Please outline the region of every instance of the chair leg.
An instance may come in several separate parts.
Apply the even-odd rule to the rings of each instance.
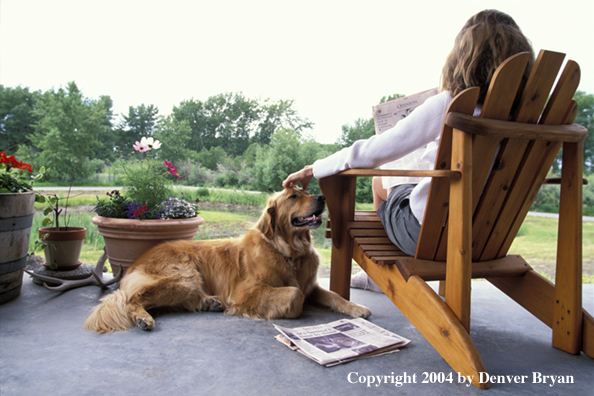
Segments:
[[[555,324],[554,315],[556,288],[554,284],[534,271],[529,271],[524,275],[519,277],[499,278],[488,278],[487,280],[497,287],[524,308],[540,320],[546,325],[553,329]],[[580,307],[578,315],[582,318],[581,339],[581,350],[588,356],[594,358],[594,318],[586,311]],[[575,352],[566,351],[570,353],[579,353],[579,351]]]
[[[350,282],[351,274],[353,241],[349,233],[348,222],[353,220],[355,205],[356,177],[346,177],[332,176],[323,178],[318,181],[323,194],[326,198],[327,205],[331,221],[332,244],[331,259],[330,289],[348,300],[350,297]]]
[[[410,277],[407,283],[395,266],[380,266],[367,260],[359,249],[355,246],[354,251],[355,259],[391,300],[420,332],[455,371],[468,378],[472,378],[472,384],[485,390],[490,387],[490,383],[480,383],[479,378],[480,373],[486,371],[481,358],[467,331],[453,312],[434,290],[417,276]]]
[[[581,312],[582,304],[582,177],[583,143],[563,143],[563,164],[561,186],[556,274],[555,301],[553,311],[553,346],[573,354],[579,353],[582,348],[582,316]]]

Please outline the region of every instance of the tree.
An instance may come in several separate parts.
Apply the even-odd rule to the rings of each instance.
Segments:
[[[342,148],[349,147],[358,140],[363,139],[367,139],[375,134],[375,128],[373,118],[365,120],[365,119],[360,118],[354,121],[354,125],[346,124],[342,126],[342,133],[337,142]]]
[[[578,113],[576,117],[575,122],[587,128],[589,132],[584,142],[584,171],[586,174],[590,174],[594,173],[594,95],[586,93],[582,91],[577,91],[573,99],[578,103]]]
[[[577,91],[574,96],[573,100],[577,101],[578,107],[578,112],[574,121],[574,122],[587,128],[589,132],[584,142],[584,149],[583,170],[585,174],[590,174],[594,172],[594,95],[586,93],[582,91]],[[553,173],[559,174],[562,166],[562,149],[553,163]]]
[[[17,87],[15,88],[5,87],[0,84],[0,131],[1,151],[6,151],[10,154],[14,154],[18,149],[17,144],[21,143],[25,145],[30,145],[29,136],[33,133],[34,129],[33,125],[37,122],[37,117],[32,113],[37,100],[41,94],[39,91],[30,92],[28,88]]]
[[[147,106],[144,103],[136,107],[129,106],[128,113],[127,115],[122,115],[123,121],[120,126],[116,145],[123,147],[131,146],[136,141],[140,141],[142,137],[146,137],[153,136],[154,131],[156,130],[162,118],[158,115],[159,109],[152,104]]]
[[[354,125],[346,124],[342,126],[342,133],[337,142],[342,148],[349,147],[358,140],[364,139],[368,139],[375,134],[375,126],[373,118],[365,119],[360,118],[354,121]],[[356,201],[366,203],[373,201],[372,188],[371,190],[372,179],[368,177],[357,178],[356,195]],[[382,97],[379,103],[383,103],[392,100],[406,96],[401,94],[394,94],[392,95]]]
[[[292,107],[294,101],[290,100],[282,100],[270,103],[266,100],[260,107],[260,122],[257,130],[254,134],[251,141],[263,145],[270,144],[273,133],[280,129],[289,129],[299,133],[303,132],[306,129],[311,129],[313,125],[311,122],[298,116],[296,111]]]
[[[209,149],[204,148],[195,156],[200,165],[208,169],[212,170],[216,170],[220,164],[224,161],[227,156],[226,152],[221,146],[216,146]]]
[[[298,132],[288,129],[282,129],[275,132],[272,137],[270,145],[259,146],[251,146],[250,150],[255,151],[255,160],[252,168],[252,183],[257,190],[264,191],[277,191],[282,189],[282,183],[289,174],[303,168],[306,164],[311,164],[316,160],[330,155],[337,146],[333,145],[323,145],[316,142],[311,139],[303,139]],[[320,190],[316,180],[313,178],[307,190],[311,193],[318,194]]]
[[[74,82],[70,82],[65,89],[52,90],[44,92],[38,99],[32,115],[38,119],[30,138],[32,148],[18,148],[21,153],[37,167],[43,165],[51,169],[48,178],[58,180],[69,181],[75,173],[77,178],[83,178],[96,171],[100,160],[90,160],[96,157],[102,146],[101,137],[108,135],[111,123],[111,116],[110,101],[105,98],[96,101],[84,97]]]
[[[172,116],[178,121],[187,120],[192,131],[189,148],[197,152],[217,146],[221,147],[230,155],[235,156],[242,155],[251,143],[257,143],[261,145],[270,144],[272,134],[278,129],[289,128],[298,132],[306,128],[311,128],[311,123],[298,117],[292,106],[292,101],[271,102],[267,100],[263,101],[247,98],[242,93],[226,93],[210,97],[204,102],[193,99],[181,102],[179,106],[173,108]]]
[[[159,153],[160,157],[176,164],[179,164],[186,161],[192,156],[192,152],[187,148],[188,143],[191,139],[191,129],[187,120],[179,121],[170,116],[168,116],[162,120],[154,131],[154,137],[162,143]]]
[[[172,115],[176,121],[186,120],[190,126],[192,138],[189,144],[191,149],[197,152],[217,146],[221,147],[230,155],[241,155],[248,145],[250,135],[258,118],[257,102],[246,98],[241,94],[227,93],[209,97],[205,103],[193,99],[181,102],[180,106],[173,108]]]
[[[273,133],[270,146],[263,146],[257,154],[253,172],[255,180],[255,187],[262,191],[279,191],[282,187],[282,182],[288,175],[304,166],[299,151],[301,145],[300,136],[297,132],[288,129],[284,129]]]

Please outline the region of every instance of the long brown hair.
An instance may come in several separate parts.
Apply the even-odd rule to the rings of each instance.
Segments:
[[[509,57],[520,52],[531,52],[530,60],[522,81],[520,94],[522,91],[534,62],[534,52],[530,42],[523,34],[521,30],[511,16],[496,10],[484,10],[470,18],[459,33],[456,38],[454,47],[448,56],[441,75],[441,89],[450,91],[453,97],[468,87],[480,87],[479,103],[483,103],[490,83],[494,73],[498,66]]]

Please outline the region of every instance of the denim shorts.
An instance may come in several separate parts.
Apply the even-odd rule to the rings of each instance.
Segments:
[[[378,216],[383,225],[390,240],[405,253],[411,256],[415,256],[417,246],[420,232],[421,226],[410,208],[410,195],[415,186],[414,184],[405,184],[394,187],[389,195],[387,201],[382,201],[377,211]]]

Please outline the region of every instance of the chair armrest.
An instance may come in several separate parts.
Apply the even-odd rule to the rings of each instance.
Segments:
[[[337,174],[337,176],[360,176],[364,177],[377,176],[426,177],[433,177],[446,178],[459,179],[461,175],[460,171],[444,170],[412,170],[390,169],[348,169],[350,170],[343,171]]]
[[[586,128],[578,124],[558,125],[547,125],[522,123],[489,119],[451,112],[447,114],[445,122],[448,126],[461,130],[467,133],[491,137],[508,138],[522,138],[532,140],[541,140],[577,143],[583,141],[589,132]]]
[[[545,178],[543,184],[561,184],[561,178],[559,177],[553,177],[549,178]],[[582,181],[582,185],[588,185],[588,180],[585,178],[583,178]]]

